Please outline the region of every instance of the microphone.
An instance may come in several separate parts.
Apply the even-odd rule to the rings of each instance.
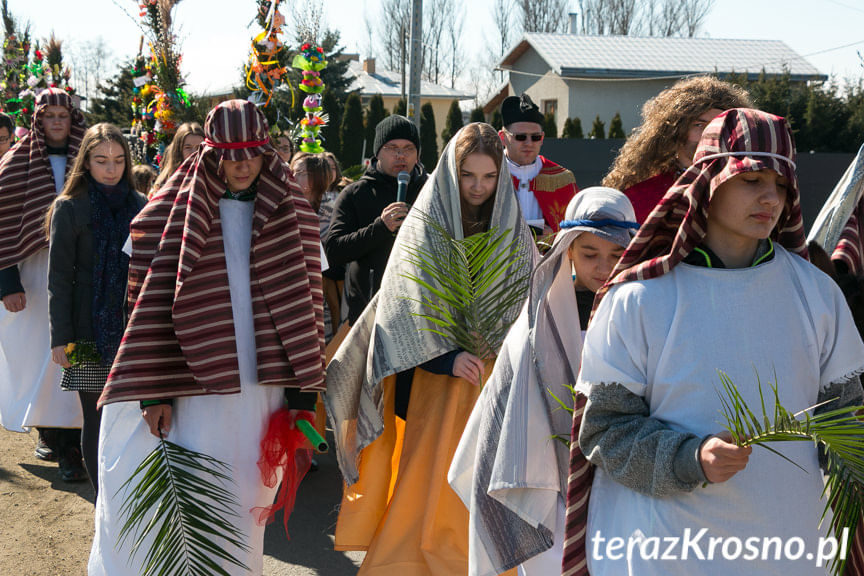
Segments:
[[[398,187],[397,190],[397,202],[405,202],[407,197],[407,188],[410,178],[410,174],[405,171],[400,171],[397,176]]]

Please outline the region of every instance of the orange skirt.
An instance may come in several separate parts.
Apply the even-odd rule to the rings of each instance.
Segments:
[[[395,576],[423,576],[464,575],[468,573],[468,510],[447,483],[447,472],[468,418],[481,389],[463,379],[432,374],[417,367],[414,372],[407,421],[394,416],[395,375],[383,380],[384,406],[384,433],[361,453],[359,482],[345,489],[335,534],[335,550],[368,550],[358,575]],[[491,373],[491,361],[485,373]]]

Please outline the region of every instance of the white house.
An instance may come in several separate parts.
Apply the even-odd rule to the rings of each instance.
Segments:
[[[768,75],[780,75],[789,72],[792,82],[825,81],[827,77],[781,41],[702,38],[614,36],[592,36],[571,34],[529,33],[500,61],[499,67],[508,72],[509,80],[483,107],[489,117],[506,96],[526,93],[540,106],[542,113],[555,113],[559,134],[567,117],[579,117],[586,134],[597,114],[607,127],[614,114],[620,113],[626,134],[641,122],[641,108],[645,101],[684,77],[704,73],[714,73],[720,76],[743,73],[753,80],[763,72]]]
[[[376,94],[381,95],[385,108],[392,113],[393,109],[402,97],[402,77],[401,73],[385,69],[381,66],[377,66],[374,58],[365,59],[362,63],[353,59],[353,55],[347,55],[351,59],[345,75],[353,79],[346,91],[356,91],[360,95],[364,110],[368,107],[369,100]],[[421,91],[420,100],[421,106],[427,102],[431,103],[434,113],[439,151],[443,148],[444,143],[440,135],[445,126],[446,115],[453,100],[461,101],[473,99],[475,95],[423,80],[421,84]]]

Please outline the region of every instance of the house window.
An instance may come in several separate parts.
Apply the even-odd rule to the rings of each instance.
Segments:
[[[557,119],[557,99],[553,99],[551,100],[545,100],[541,101],[542,106],[542,110],[545,115],[554,115]]]

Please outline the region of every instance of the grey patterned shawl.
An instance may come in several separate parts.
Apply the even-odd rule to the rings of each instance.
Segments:
[[[807,242],[816,240],[830,256],[837,245],[849,219],[864,194],[864,144],[857,155],[835,187],[818,214],[808,235]]]
[[[324,401],[334,433],[338,464],[347,484],[352,485],[359,480],[358,458],[361,451],[383,432],[383,398],[381,382],[386,376],[410,369],[454,349],[455,345],[440,336],[428,331],[429,322],[414,315],[426,311],[419,303],[423,290],[419,284],[404,276],[410,273],[429,280],[424,273],[408,262],[408,249],[413,246],[428,245],[437,241],[435,233],[424,223],[421,213],[444,225],[455,238],[462,239],[460,199],[454,152],[455,136],[446,147],[436,169],[427,181],[398,233],[378,292],[353,326],[327,368],[327,390]],[[533,267],[537,253],[529,229],[521,215],[506,163],[502,161],[490,227],[510,231],[509,241],[517,238],[520,256],[513,264],[514,268],[522,261]],[[520,307],[515,307],[500,320],[508,326],[516,318]],[[511,283],[516,276],[515,269],[504,280]]]

